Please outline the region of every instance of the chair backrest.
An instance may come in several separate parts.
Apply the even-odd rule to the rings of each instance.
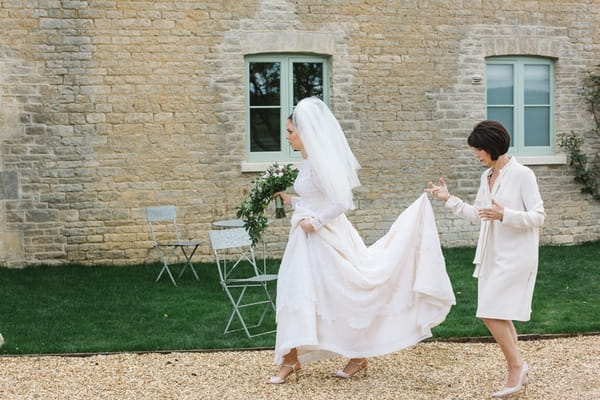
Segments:
[[[212,230],[209,233],[210,239],[213,250],[219,250],[251,246],[251,239],[245,228],[228,228],[230,229]]]
[[[149,222],[153,222],[162,221],[172,220],[176,218],[176,210],[175,206],[169,205],[164,206],[146,207],[146,215]]]
[[[209,231],[210,243],[215,256],[220,277],[222,284],[226,282],[231,276],[235,269],[245,262],[251,265],[252,268],[251,275],[256,276],[260,275],[254,254],[254,251],[250,237],[245,228],[230,228],[232,229],[213,230]],[[229,263],[226,258],[230,258]],[[250,277],[247,275],[242,278]]]
[[[165,206],[160,206],[148,207],[145,209],[147,220],[149,224],[152,240],[156,243],[158,243],[155,232],[153,224],[161,222],[170,222],[171,228],[174,233],[175,237],[171,239],[179,241],[180,237],[176,221],[176,210],[175,206],[171,205],[167,205]]]

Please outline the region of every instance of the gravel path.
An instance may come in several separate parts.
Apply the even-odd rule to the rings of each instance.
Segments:
[[[127,353],[75,357],[69,356],[0,356],[0,399],[18,400],[23,399],[63,400],[72,399],[92,400],[217,399],[396,399],[425,400],[490,399],[490,393],[501,388],[505,378],[503,359],[495,343],[455,343],[430,341],[393,354],[372,359],[368,374],[359,376],[347,381],[331,377],[331,372],[343,366],[345,360],[340,359],[317,362],[305,366],[297,383],[292,381],[282,385],[266,385],[266,378],[276,371],[272,359],[273,351],[215,352],[186,352],[133,354]],[[520,342],[523,355],[531,366],[531,381],[527,394],[520,395],[519,399],[570,400],[600,400],[600,336],[578,336],[580,337],[525,341]]]

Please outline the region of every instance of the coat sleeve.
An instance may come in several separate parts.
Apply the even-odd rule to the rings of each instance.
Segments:
[[[483,181],[482,181],[478,190],[476,198],[473,205],[468,204],[456,196],[451,196],[446,202],[444,206],[452,210],[455,215],[460,217],[473,223],[481,223],[481,220],[478,213],[478,209],[486,205],[482,204],[482,189]],[[481,179],[483,180],[483,176]]]
[[[479,217],[477,213],[477,209],[473,206],[464,202],[463,200],[456,196],[452,196],[445,202],[445,207],[449,208],[455,215],[460,217],[471,222],[476,223],[480,221]]]
[[[506,207],[504,209],[504,216],[502,222],[505,225],[517,228],[540,227],[543,225],[545,218],[545,212],[543,204],[539,191],[535,175],[532,170],[526,170],[519,179],[519,189],[521,196],[522,205],[524,210],[517,210]]]

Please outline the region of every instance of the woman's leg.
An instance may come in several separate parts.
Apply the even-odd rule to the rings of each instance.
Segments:
[[[482,318],[482,320],[500,347],[506,360],[508,368],[508,372],[507,387],[513,387],[519,384],[521,370],[523,366],[523,362],[520,356],[518,344],[518,337],[513,322],[510,320],[505,320]]]

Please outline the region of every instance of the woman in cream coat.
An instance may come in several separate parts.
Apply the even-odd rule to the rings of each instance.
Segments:
[[[443,179],[436,185],[430,182],[427,191],[440,200],[458,216],[475,223],[480,223],[480,233],[474,260],[475,268],[474,275],[478,280],[478,306],[476,316],[483,321],[501,348],[508,365],[508,377],[506,387],[492,395],[496,397],[507,397],[521,390],[528,382],[528,366],[520,357],[516,331],[512,320],[526,321],[530,319],[532,300],[538,265],[538,255],[539,229],[543,224],[545,217],[543,203],[533,171],[517,162],[515,158],[506,155],[510,144],[510,136],[504,127],[496,121],[483,121],[475,126],[468,139],[468,143],[480,163],[488,168],[482,175],[474,205],[467,204],[457,197],[450,194]]]

